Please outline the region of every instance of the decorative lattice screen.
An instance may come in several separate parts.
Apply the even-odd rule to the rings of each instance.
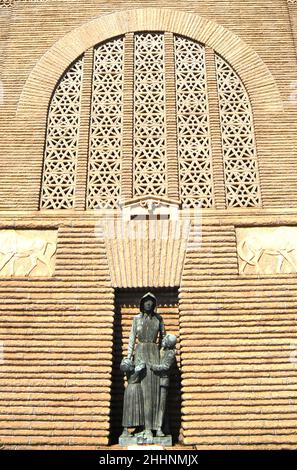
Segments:
[[[254,206],[260,206],[260,188],[257,164],[255,139],[253,129],[253,125],[252,112],[248,95],[240,78],[229,64],[217,54],[215,56],[219,101],[219,107],[221,126],[223,159],[224,163],[225,185],[227,205],[231,207]]]
[[[157,32],[141,32],[111,39],[94,47],[92,76],[90,63],[86,59],[85,74],[82,87],[83,58],[78,59],[62,77],[53,95],[49,108],[40,207],[47,209],[75,208],[75,189],[78,152],[78,137],[81,157],[78,178],[87,173],[86,209],[117,208],[122,194],[128,197],[143,195],[155,195],[166,196],[168,188],[168,170],[173,182],[179,180],[170,195],[181,201],[182,207],[193,208],[198,206],[206,208],[215,206],[214,194],[230,207],[259,206],[261,201],[252,113],[248,95],[238,75],[226,61],[208,48],[206,53],[204,46],[183,36]],[[89,128],[85,125],[80,130],[80,106],[82,89],[84,96],[91,96],[91,108],[82,105],[82,123],[90,123]],[[221,148],[218,136],[212,162],[211,135],[217,135],[219,127],[218,115],[220,116]],[[167,164],[167,158],[175,159],[176,148],[178,165]],[[209,115],[217,119],[214,127]],[[172,137],[177,144],[172,145]],[[80,180],[80,189],[84,183]]]
[[[15,1],[16,0],[1,0],[0,2],[0,6],[3,7],[9,7],[13,6],[13,5]]]
[[[165,82],[164,59],[164,35],[157,33],[135,34],[134,94],[134,154],[133,177],[133,189],[134,195],[143,195],[147,194],[162,195],[166,195],[166,130],[165,107]]]
[[[211,152],[208,105],[206,81],[205,48],[198,43],[181,36],[174,36],[174,42],[176,77],[177,120],[180,197],[183,207],[211,207],[213,203],[213,194]]]
[[[47,127],[47,136],[46,140],[41,195],[41,207],[48,209],[57,209],[70,208],[74,207],[74,202],[77,158],[78,146],[79,123],[82,77],[83,59],[79,58],[69,69],[64,75],[57,87],[52,98],[49,109]]]
[[[87,198],[87,208],[92,209],[102,207],[114,208],[119,201],[121,190],[121,171],[123,104],[123,58],[124,38],[120,37],[102,44],[94,49],[93,82],[92,102],[90,132],[89,160]]]

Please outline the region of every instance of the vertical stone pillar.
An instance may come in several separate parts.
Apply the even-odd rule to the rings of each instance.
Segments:
[[[224,175],[222,146],[219,110],[219,103],[217,85],[214,50],[206,45],[205,49],[206,71],[209,115],[212,156],[213,179],[215,206],[216,209],[223,209],[226,207],[225,186]]]
[[[88,164],[89,142],[89,129],[92,88],[93,55],[93,48],[89,48],[84,54],[83,75],[80,118],[80,124],[78,148],[78,154],[76,176],[75,203],[75,209],[80,210],[84,210],[86,207],[86,198],[87,178]]]
[[[288,9],[290,20],[291,28],[294,41],[295,49],[297,55],[297,0],[287,0],[288,5]]]
[[[164,36],[165,58],[165,81],[166,119],[167,167],[167,193],[169,198],[179,199],[178,168],[177,145],[177,135],[176,112],[176,97],[175,74],[174,55],[173,34],[170,32],[165,32]]]
[[[133,100],[134,78],[134,33],[128,33],[125,35],[124,52],[124,69],[123,92],[123,139],[122,162],[121,193],[121,200],[123,201],[132,198],[133,194]]]

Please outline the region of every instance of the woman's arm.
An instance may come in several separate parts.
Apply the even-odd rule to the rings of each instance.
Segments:
[[[130,359],[132,358],[134,350],[134,347],[136,339],[137,324],[137,320],[135,316],[132,323],[129,339],[128,348],[128,353],[127,357]]]
[[[165,325],[162,317],[160,315],[159,327],[160,337],[160,341],[162,341],[166,334]]]

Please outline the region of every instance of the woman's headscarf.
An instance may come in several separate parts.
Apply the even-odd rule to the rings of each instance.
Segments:
[[[143,305],[145,300],[150,299],[153,301],[153,309],[154,313],[156,313],[155,311],[157,303],[157,300],[155,296],[150,292],[149,292],[142,296],[142,298],[140,300],[139,307],[141,312],[144,313]]]

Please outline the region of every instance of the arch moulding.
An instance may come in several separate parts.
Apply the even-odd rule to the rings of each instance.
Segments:
[[[210,47],[220,54],[233,66],[245,85],[250,97],[254,112],[278,112],[283,110],[282,102],[278,88],[270,71],[256,52],[237,36],[214,22],[195,14],[166,9],[147,8],[123,11],[111,14],[103,15],[84,24],[68,33],[51,47],[40,59],[28,77],[21,94],[16,116],[20,119],[29,115],[31,120],[33,115],[46,116],[48,105],[55,85],[67,67],[79,56],[85,51],[96,44],[112,37],[134,31],[152,30],[157,31],[170,31],[177,34],[185,35]]]

